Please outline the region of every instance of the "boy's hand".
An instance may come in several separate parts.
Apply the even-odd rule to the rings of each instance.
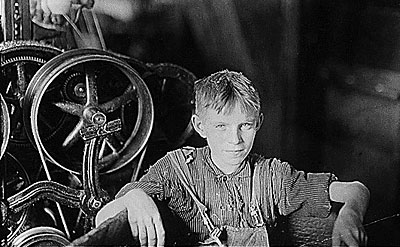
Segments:
[[[52,13],[48,6],[47,1],[48,0],[30,0],[30,15],[32,20],[36,23],[41,23],[47,25],[62,25],[64,22],[63,18],[61,14],[58,14]]]
[[[30,0],[30,15],[32,20],[37,24],[42,24],[41,26],[46,28],[55,29],[59,26],[64,25],[65,21],[62,15],[65,14],[69,14],[72,4],[79,4],[86,8],[92,8],[94,4],[94,0]]]
[[[142,189],[134,189],[122,197],[115,200],[104,206],[99,212],[96,217],[96,226],[100,225],[104,221],[109,218],[114,216],[126,208],[128,212],[128,220],[131,228],[132,234],[135,239],[139,239],[141,245],[148,246],[163,246],[165,241],[165,233],[159,212],[155,203]]]
[[[367,235],[364,228],[362,224],[362,218],[353,210],[344,206],[340,210],[334,225],[332,236],[332,246],[343,246],[343,244],[346,246],[366,246],[367,242]]]

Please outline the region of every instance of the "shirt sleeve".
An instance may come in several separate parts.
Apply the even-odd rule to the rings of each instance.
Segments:
[[[298,171],[287,163],[274,159],[272,162],[270,169],[272,170],[272,183],[275,203],[278,207],[280,214],[287,215],[299,209],[301,209],[302,216],[326,217],[329,215],[331,208],[331,203],[329,193],[329,186],[331,182],[337,180],[336,176],[331,173],[306,173],[302,171]]]
[[[170,179],[171,173],[171,166],[168,157],[166,155],[155,163],[155,164],[151,166],[146,174],[142,176],[140,180],[135,182],[131,182],[122,187],[118,193],[116,194],[116,198],[121,197],[130,191],[130,190],[139,188],[143,190],[148,195],[159,200],[165,200],[171,193],[170,185],[171,177]]]

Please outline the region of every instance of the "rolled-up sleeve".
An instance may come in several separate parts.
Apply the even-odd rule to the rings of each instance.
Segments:
[[[119,192],[116,194],[116,198],[121,197],[130,191],[130,190],[139,188],[143,190],[148,195],[159,200],[163,200],[167,197],[171,195],[170,187],[171,167],[167,157],[165,156],[159,160],[153,165],[149,168],[148,172],[144,175],[142,177],[139,181],[132,182],[127,184],[121,188]]]
[[[302,171],[298,171],[287,163],[274,159],[271,165],[272,173],[275,203],[278,207],[280,214],[287,215],[301,208],[301,213],[303,216],[326,217],[329,215],[331,208],[331,204],[329,192],[329,186],[331,182],[337,180],[336,176],[331,173],[306,173]]]

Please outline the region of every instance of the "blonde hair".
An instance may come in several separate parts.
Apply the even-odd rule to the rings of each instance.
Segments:
[[[250,80],[241,73],[227,70],[223,70],[210,75],[210,76],[197,80],[194,85],[195,101],[195,113],[199,115],[206,109],[210,108],[215,110],[219,113],[228,114],[233,110],[237,103],[240,105],[242,111],[246,113],[254,113],[259,114],[261,110],[261,106],[259,94],[252,84]]]

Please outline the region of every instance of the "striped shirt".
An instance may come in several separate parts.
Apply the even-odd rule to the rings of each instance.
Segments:
[[[245,227],[254,227],[250,212],[253,162],[262,162],[263,169],[260,176],[263,187],[262,194],[261,210],[266,221],[270,222],[276,215],[271,214],[287,215],[301,208],[305,215],[324,217],[328,216],[330,211],[330,202],[328,188],[335,176],[330,173],[305,173],[297,170],[287,163],[276,159],[266,159],[256,154],[250,154],[235,172],[231,174],[224,174],[211,160],[210,150],[207,146],[194,149],[194,159],[188,165],[195,191],[201,202],[208,208],[207,212],[214,225],[218,227],[227,225],[238,228]],[[127,184],[119,191],[116,197],[121,197],[133,188],[141,188],[149,195],[158,200],[168,202],[168,207],[180,218],[186,223],[190,231],[198,236],[198,240],[203,240],[209,233],[205,226],[194,202],[181,183],[171,163],[172,161],[171,154],[168,154],[156,162],[139,181]],[[269,205],[273,205],[272,211]]]

